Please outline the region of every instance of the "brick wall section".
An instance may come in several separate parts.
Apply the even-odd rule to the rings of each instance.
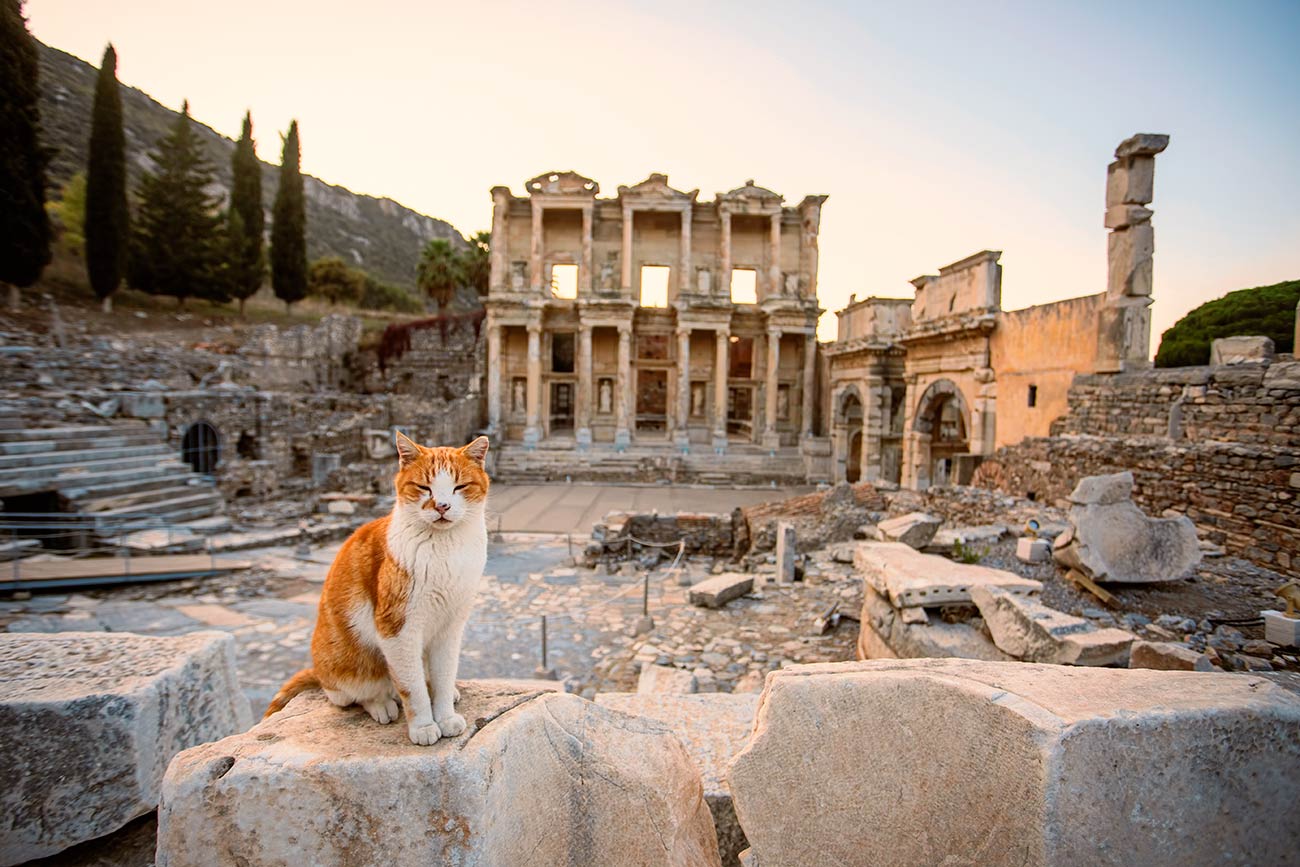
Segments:
[[[1281,355],[1270,365],[1240,365],[1105,376],[1079,376],[1071,390],[1069,413],[1052,426],[1056,436],[1030,439],[997,451],[977,475],[984,486],[1050,503],[1065,499],[1080,477],[1131,469],[1135,477],[1134,500],[1151,515],[1170,509],[1190,516],[1203,538],[1224,545],[1228,552],[1292,577],[1300,578],[1300,378],[1300,362]]]

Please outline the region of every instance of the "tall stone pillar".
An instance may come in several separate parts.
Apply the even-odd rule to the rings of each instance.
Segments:
[[[806,196],[798,207],[801,223],[800,246],[800,266],[801,286],[806,297],[815,298],[817,293],[817,282],[819,251],[818,237],[819,233],[821,205],[826,201],[827,196]]]
[[[615,443],[616,450],[624,451],[630,443],[630,428],[629,423],[631,400],[631,324],[619,324],[617,393],[616,398],[616,420]]]
[[[524,434],[524,443],[530,448],[534,447],[541,439],[540,415],[541,397],[541,321],[532,321],[527,324],[528,340],[526,395],[526,426]]]
[[[715,365],[714,370],[714,384],[715,390],[713,403],[712,444],[714,451],[718,454],[724,454],[727,447],[727,414],[728,392],[729,354],[730,332],[725,329],[717,329],[716,334]]]
[[[722,210],[720,214],[719,257],[719,272],[716,291],[725,296],[730,296],[732,263],[731,252],[731,213],[727,210]]]
[[[690,341],[691,331],[689,326],[679,326],[677,330],[678,346],[678,377],[674,442],[675,446],[684,453],[689,452],[690,445],[689,432],[690,404]]]
[[[592,440],[590,425],[593,386],[592,379],[592,327],[582,323],[579,330],[578,363],[578,380],[576,400],[577,426],[575,437],[578,448],[583,451],[590,447]]]
[[[633,261],[632,256],[634,219],[631,205],[625,204],[622,209],[622,235],[621,258],[621,288],[624,294],[630,294],[632,287],[632,273]]]
[[[578,296],[582,297],[590,294],[593,290],[592,232],[593,222],[593,204],[589,203],[582,207],[582,226],[581,257],[578,276]]]
[[[1112,230],[1108,238],[1108,281],[1105,308],[1102,313],[1098,340],[1098,370],[1105,372],[1139,369],[1150,367],[1150,308],[1153,282],[1154,229],[1151,223],[1152,211],[1146,207],[1153,199],[1154,157],[1168,146],[1168,135],[1138,134],[1122,142],[1115,151],[1116,160],[1108,166],[1106,198],[1105,226]]]
[[[692,272],[692,256],[691,252],[692,234],[693,206],[689,202],[681,214],[680,261],[678,270],[679,274],[677,282],[678,294],[690,293],[695,291]]]
[[[781,272],[780,250],[781,246],[781,227],[782,213],[779,211],[771,216],[770,223],[769,256],[768,297],[776,297],[781,295],[783,291]]]
[[[780,342],[782,334],[781,329],[769,329],[767,333],[767,362],[765,386],[765,412],[762,445],[775,450],[780,444],[779,435],[777,431],[778,378],[780,351]]]
[[[543,231],[543,217],[544,209],[541,203],[534,199],[532,203],[531,241],[530,256],[530,286],[534,294],[540,293],[542,289]]]
[[[801,412],[801,438],[808,438],[813,436],[813,424],[815,412],[816,385],[817,338],[815,332],[805,336],[803,364],[802,401]]]
[[[507,245],[507,226],[509,203],[511,196],[509,189],[503,186],[498,186],[491,189],[494,205],[493,211],[492,238],[490,246],[490,267],[489,292],[495,292],[509,285],[508,263],[506,255]]]
[[[501,342],[501,324],[490,322],[487,329],[488,347],[487,351],[488,367],[487,373],[488,387],[488,426],[490,435],[504,439],[504,432],[501,425],[501,379],[502,375]]]

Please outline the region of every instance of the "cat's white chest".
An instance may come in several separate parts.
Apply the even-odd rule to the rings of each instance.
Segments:
[[[460,621],[467,617],[481,581],[486,559],[487,542],[485,529],[481,521],[465,520],[464,525],[444,532],[426,533],[398,531],[390,536],[390,550],[411,579],[406,626],[417,630],[426,640],[431,639],[446,625]]]

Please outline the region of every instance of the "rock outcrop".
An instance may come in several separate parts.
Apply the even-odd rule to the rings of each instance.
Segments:
[[[1300,795],[1300,697],[1263,678],[1244,675],[1097,669],[956,660],[912,660],[797,666],[769,674],[749,744],[738,754],[728,775],[737,813],[759,864],[1022,865],[1237,865],[1293,862],[1300,845],[1300,823],[1288,820]]]
[[[623,693],[605,693],[596,696],[597,703],[625,713],[649,718],[664,724],[677,736],[700,771],[706,800],[713,816],[723,865],[737,867],[739,854],[748,844],[736,817],[731,794],[725,779],[730,763],[749,738],[759,699],[758,694],[734,694],[716,693],[686,696],[651,696]]]
[[[186,751],[173,761],[164,780],[158,832],[158,867],[189,865],[276,865],[423,864],[718,865],[717,841],[698,772],[676,737],[659,723],[622,714],[573,695],[463,682],[458,710],[472,723],[463,734],[428,747],[413,746],[401,725],[380,726],[361,710],[333,708],[318,691],[299,696],[283,711],[244,734]]]
[[[1057,538],[1052,554],[1061,565],[1079,570],[1096,581],[1127,583],[1142,583],[1179,580],[1190,574],[1201,558],[1195,526],[1187,516],[1171,518],[1148,518],[1131,500],[1134,479],[1130,471],[1102,476],[1084,477],[1069,496],[1072,504],[1069,515],[1073,529]]]
[[[52,854],[76,844],[106,835],[156,807],[166,765],[179,751],[247,729],[251,722],[249,707],[237,681],[233,637],[219,632],[199,632],[179,637],[150,637],[119,633],[0,634],[0,732],[6,745],[0,752],[0,864],[9,865]]]

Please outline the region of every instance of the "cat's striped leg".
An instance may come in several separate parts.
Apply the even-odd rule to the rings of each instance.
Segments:
[[[418,745],[432,745],[443,735],[435,721],[425,677],[421,641],[407,631],[383,642],[383,653],[388,666],[391,679],[399,694],[408,727],[408,734],[412,742]]]

